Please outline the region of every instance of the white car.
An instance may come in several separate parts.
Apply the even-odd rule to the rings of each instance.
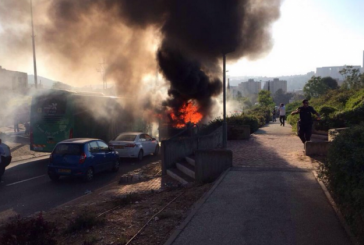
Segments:
[[[139,132],[125,132],[116,137],[116,139],[109,142],[109,146],[114,148],[119,154],[119,157],[128,158],[136,158],[141,161],[144,156],[152,154],[157,156],[159,152],[159,143],[156,139],[145,133]]]

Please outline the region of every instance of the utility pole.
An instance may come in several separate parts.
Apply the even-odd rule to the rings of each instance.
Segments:
[[[32,4],[32,0],[30,0],[31,19],[32,35],[32,40],[33,52],[33,56],[34,72],[34,82],[36,90],[38,88],[37,79],[37,72],[36,59],[35,42],[34,30],[33,21],[33,15]]]
[[[107,82],[105,78],[106,68],[105,69],[106,64],[104,60],[104,58],[100,64],[100,68],[97,69],[97,71],[101,73],[102,77],[103,85],[103,90],[106,90],[107,88]]]
[[[223,53],[223,140],[222,145],[223,149],[226,149],[227,145],[227,128],[226,111],[226,53]]]

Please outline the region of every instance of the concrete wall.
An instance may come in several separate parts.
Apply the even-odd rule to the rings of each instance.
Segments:
[[[176,161],[177,161],[196,152],[197,150],[201,150],[214,149],[222,146],[222,127],[220,127],[211,134],[206,136],[194,137],[182,139],[172,140],[168,140],[162,141],[161,147],[162,161],[162,174],[166,174],[166,170],[170,168],[175,166]]]
[[[248,125],[234,125],[228,124],[227,136],[228,140],[245,140],[250,138],[250,126]]]
[[[309,142],[305,142],[305,154],[308,156],[313,156],[317,155],[326,156],[330,145],[332,143],[328,142],[315,142],[307,141]]]
[[[223,150],[217,149],[219,150],[198,150],[195,154],[195,171],[196,181],[205,183],[206,182],[211,182],[218,178],[221,173],[232,166],[232,155],[233,157],[232,151],[228,150]]]
[[[0,90],[8,92],[24,93],[27,91],[28,83],[28,78],[27,73],[12,71],[7,70],[0,67]]]

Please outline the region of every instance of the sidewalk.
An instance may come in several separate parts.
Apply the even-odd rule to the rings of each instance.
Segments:
[[[186,226],[181,227],[180,233],[175,233],[166,244],[181,245],[218,245],[225,244],[234,245],[257,244],[265,245],[269,244],[280,245],[341,245],[352,244],[320,186],[311,171],[316,167],[303,153],[303,145],[297,136],[292,135],[290,125],[283,127],[276,123],[272,123],[256,132],[248,141],[229,141],[228,146],[233,152],[233,163],[234,167],[223,176],[203,201],[203,202],[185,221]]]

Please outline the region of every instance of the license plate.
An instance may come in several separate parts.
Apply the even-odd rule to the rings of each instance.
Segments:
[[[58,172],[61,173],[71,173],[71,170],[69,169],[58,169]]]

